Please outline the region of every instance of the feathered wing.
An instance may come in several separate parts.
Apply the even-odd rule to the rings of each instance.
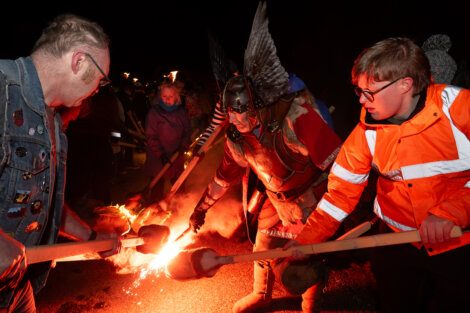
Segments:
[[[281,64],[276,52],[276,48],[268,29],[268,21],[266,13],[266,3],[261,1],[258,6],[253,22],[252,28],[244,57],[244,74],[252,80],[257,93],[264,102],[265,106],[271,104],[288,91],[288,74]]]
[[[234,62],[227,57],[224,51],[220,45],[213,37],[209,32],[208,34],[209,50],[210,58],[213,74],[218,84],[220,89],[223,89],[228,79],[232,77],[235,72],[237,72],[237,68]]]

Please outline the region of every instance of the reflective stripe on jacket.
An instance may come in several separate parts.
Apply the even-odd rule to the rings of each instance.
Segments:
[[[417,230],[424,219],[431,214],[450,220],[462,228],[468,227],[470,216],[470,90],[444,85],[430,85],[428,89],[424,108],[412,118],[400,125],[370,124],[364,123],[366,110],[362,111],[361,120],[343,145],[329,176],[328,191],[319,203],[318,208],[310,217],[304,230],[297,238],[298,242],[307,243],[323,241],[332,235],[339,225],[355,207],[363,190],[367,184],[369,172],[373,167],[379,174],[374,210],[379,217],[396,231]]]

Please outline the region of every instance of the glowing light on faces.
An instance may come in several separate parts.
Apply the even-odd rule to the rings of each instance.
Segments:
[[[401,96],[397,91],[394,84],[402,78],[397,79],[386,83],[386,81],[379,81],[369,80],[368,76],[364,74],[359,77],[358,84],[360,86],[370,86],[376,89],[375,91],[370,91],[364,87],[364,89],[360,88],[355,92],[359,94],[359,101],[363,106],[364,108],[373,119],[379,121],[388,119],[396,116],[400,112],[402,104]],[[384,94],[380,93],[380,97],[373,97],[378,93],[383,91],[386,90]],[[370,101],[371,97],[375,101]],[[374,87],[378,85],[378,88]]]
[[[177,104],[178,100],[178,96],[177,91],[175,88],[171,87],[163,87],[161,90],[161,98],[166,105],[173,105]]]
[[[369,102],[374,102],[374,95],[382,91],[396,82],[403,78],[397,78],[389,83],[374,91],[371,91],[367,89],[363,89],[359,87],[355,87],[354,91],[359,98],[363,95]]]
[[[239,131],[242,133],[246,133],[252,131],[257,125],[257,121],[255,117],[250,117],[247,112],[239,113],[238,113],[234,111],[229,111],[229,120],[237,129]]]

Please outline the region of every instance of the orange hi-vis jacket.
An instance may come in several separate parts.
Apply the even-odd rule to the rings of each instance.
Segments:
[[[361,120],[346,140],[330,172],[327,192],[309,218],[303,230],[296,239],[301,244],[321,242],[332,236],[340,224],[354,209],[367,182],[370,170],[374,168],[379,174],[374,209],[375,214],[396,232],[418,229],[425,218],[431,214],[451,221],[462,228],[469,227],[470,220],[470,90],[447,85],[430,85],[427,90],[426,102],[423,109],[410,119],[400,125],[386,124],[369,124],[365,122],[366,111],[362,109]]]

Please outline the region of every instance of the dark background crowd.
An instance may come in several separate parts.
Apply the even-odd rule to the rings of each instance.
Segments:
[[[0,22],[4,30],[0,58],[10,58],[28,54],[30,45],[50,19],[59,13],[70,12],[91,18],[103,26],[111,37],[111,78],[114,85],[89,99],[78,114],[78,119],[71,123],[68,132],[70,142],[67,192],[68,202],[81,204],[82,199],[96,199],[98,204],[111,201],[108,187],[120,172],[136,166],[134,151],[144,151],[146,145],[145,130],[146,114],[158,95],[158,86],[170,71],[179,70],[178,79],[183,85],[184,104],[190,116],[193,130],[198,133],[208,124],[219,93],[211,68],[208,45],[208,34],[213,35],[239,69],[243,63],[243,49],[246,45],[257,1],[192,2],[188,1],[157,2],[151,5],[141,2],[123,4],[105,1],[101,2],[85,2],[79,7],[68,4],[41,4],[43,14],[26,13],[22,18],[8,13]],[[337,132],[344,140],[356,122],[360,107],[350,82],[350,69],[354,58],[363,48],[378,40],[392,36],[407,36],[421,45],[431,34],[446,33],[453,42],[449,53],[457,63],[460,71],[467,69],[470,56],[470,44],[465,26],[465,10],[459,9],[459,3],[454,1],[436,9],[424,1],[403,4],[399,2],[381,3],[364,1],[323,3],[296,0],[292,1],[268,1],[269,28],[276,45],[281,62],[286,69],[302,78],[314,95],[336,109],[332,115]]]
[[[339,134],[345,137],[350,131],[359,110],[350,82],[349,73],[354,58],[363,48],[381,39],[393,36],[405,36],[413,39],[420,44],[432,34],[445,33],[452,37],[453,43],[450,53],[457,62],[470,57],[470,46],[466,24],[468,12],[463,8],[463,1],[451,1],[436,8],[427,1],[399,2],[390,1],[379,4],[375,1],[315,1],[295,0],[291,1],[268,1],[269,27],[283,65],[289,72],[294,72],[305,81],[313,93],[337,109],[334,115]],[[212,92],[216,89],[212,76],[207,45],[207,33],[211,32],[239,67],[243,64],[243,50],[247,42],[257,1],[158,1],[151,4],[140,1],[122,4],[115,1],[83,2],[80,6],[64,3],[51,4],[43,3],[39,4],[42,14],[33,14],[35,4],[20,18],[14,14],[6,14],[0,22],[3,29],[1,57],[6,58],[28,54],[31,44],[50,19],[59,13],[70,12],[91,18],[101,24],[111,37],[111,79],[116,80],[124,70],[140,78],[141,83],[160,79],[162,74],[174,70],[184,70],[193,80]]]

